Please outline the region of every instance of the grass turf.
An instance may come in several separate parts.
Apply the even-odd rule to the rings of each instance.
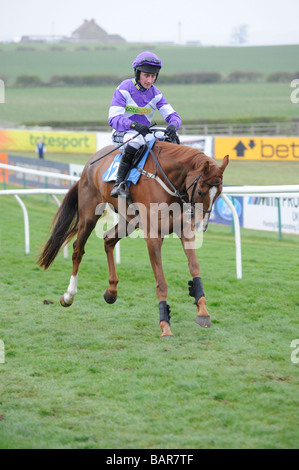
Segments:
[[[0,366],[0,448],[101,448],[105,449],[246,448],[296,448],[298,444],[298,366],[291,361],[291,341],[298,336],[298,280],[293,273],[298,272],[297,237],[285,236],[279,242],[275,234],[242,230],[243,280],[235,280],[234,242],[229,227],[210,226],[198,253],[212,324],[209,330],[202,329],[194,323],[196,310],[188,294],[187,282],[190,278],[186,259],[178,239],[166,239],[163,246],[164,269],[169,286],[168,302],[171,307],[173,339],[163,340],[159,339],[158,304],[155,294],[154,281],[144,241],[128,239],[121,241],[121,263],[117,268],[119,279],[119,298],[114,305],[106,305],[101,295],[108,285],[108,273],[103,244],[93,233],[88,242],[79,274],[78,295],[72,307],[64,310],[59,303],[59,297],[66,289],[71,271],[71,258],[64,259],[61,253],[49,271],[43,273],[35,264],[39,248],[46,238],[49,223],[56,209],[54,204],[46,203],[42,196],[25,197],[30,216],[32,253],[25,256],[20,210],[12,198],[1,197],[1,220],[0,281],[1,295],[0,338],[4,340],[6,359]],[[54,303],[43,304],[45,299]]]

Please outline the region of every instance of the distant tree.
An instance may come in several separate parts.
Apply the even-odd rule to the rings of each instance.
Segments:
[[[235,26],[231,35],[231,43],[235,45],[241,45],[246,43],[248,39],[247,37],[248,35],[248,25],[244,24],[244,25]]]

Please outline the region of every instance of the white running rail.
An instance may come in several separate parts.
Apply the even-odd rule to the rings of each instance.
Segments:
[[[18,189],[0,190],[0,195],[13,195],[21,207],[23,212],[25,236],[25,253],[30,254],[30,240],[29,221],[28,212],[25,205],[19,196],[21,195],[36,194],[47,194],[51,195],[56,204],[60,207],[60,202],[56,195],[65,195],[69,189],[46,189],[41,188],[37,189]],[[67,180],[74,182],[80,179],[78,176],[66,175],[58,173],[42,171],[38,170],[0,163],[0,168],[12,171],[26,173],[55,178],[63,180]],[[119,242],[115,245],[116,263],[120,265],[120,247]],[[64,248],[64,257],[68,257],[68,249],[66,245]],[[118,216],[114,211],[114,223],[118,223]]]

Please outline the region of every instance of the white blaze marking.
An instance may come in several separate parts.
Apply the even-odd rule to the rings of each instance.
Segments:
[[[217,192],[217,188],[214,186],[210,188],[209,192],[210,204],[208,210],[209,212],[212,208],[213,202],[215,196]],[[205,213],[205,215],[203,221],[203,229],[204,231],[207,227],[210,214],[211,213]]]

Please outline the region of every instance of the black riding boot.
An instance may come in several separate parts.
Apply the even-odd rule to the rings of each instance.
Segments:
[[[128,196],[125,190],[125,186],[122,184],[126,177],[130,167],[131,163],[137,149],[128,145],[127,146],[121,158],[118,170],[117,178],[116,179],[115,184],[109,196],[117,198],[119,196]]]

